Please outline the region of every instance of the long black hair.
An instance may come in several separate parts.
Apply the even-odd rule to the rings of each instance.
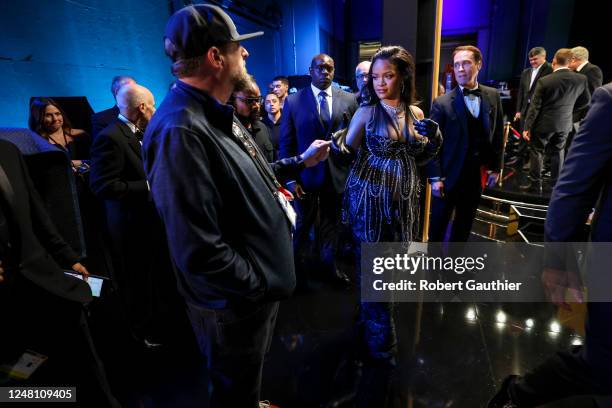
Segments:
[[[363,88],[361,97],[369,104],[374,105],[380,101],[374,90],[371,76],[374,65],[377,60],[386,60],[395,66],[401,79],[400,88],[400,99],[406,106],[410,106],[416,102],[415,81],[415,66],[413,56],[401,46],[383,46],[372,56],[369,72],[369,80],[366,87]]]
[[[31,101],[30,108],[30,113],[28,121],[28,125],[29,129],[46,138],[48,137],[48,132],[44,125],[45,110],[47,106],[51,105],[57,108],[63,116],[63,124],[62,126],[64,134],[71,135],[72,126],[68,118],[63,110],[53,99],[47,98],[35,98]]]

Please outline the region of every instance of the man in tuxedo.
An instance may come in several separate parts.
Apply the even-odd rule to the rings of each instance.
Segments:
[[[522,135],[530,142],[530,182],[521,185],[521,188],[534,190],[537,192],[542,190],[542,174],[543,158],[545,154],[549,156],[551,161],[551,182],[553,186],[558,177],[560,168],[563,162],[565,145],[568,134],[572,128],[572,112],[587,106],[590,98],[586,76],[576,74],[568,68],[572,54],[570,49],[562,48],[557,51],[553,59],[553,72],[538,81],[525,122],[525,128]]]
[[[581,288],[573,265],[566,262],[566,254],[559,252],[560,248],[571,248],[562,244],[580,241],[589,215],[595,207],[590,236],[592,242],[612,242],[612,152],[612,128],[608,125],[612,114],[612,83],[596,89],[592,97],[590,109],[578,132],[570,149],[557,183],[553,190],[545,224],[545,240],[555,244],[548,246],[542,281],[551,301],[558,306],[567,307],[565,295],[567,289],[575,295],[570,298],[580,301]],[[570,352],[560,352],[522,377],[511,376],[505,381],[504,386],[489,406],[493,408],[502,408],[511,402],[518,406],[540,406],[563,398],[564,404],[545,406],[609,407],[612,390],[612,327],[609,320],[612,315],[612,303],[602,301],[601,294],[609,300],[609,267],[612,256],[605,248],[594,246],[595,251],[591,254],[599,259],[587,273],[591,281],[588,295],[596,301],[587,303],[587,319],[585,345],[573,348]],[[598,280],[604,285],[594,285]]]
[[[570,69],[586,76],[588,81],[589,94],[592,95],[595,89],[601,86],[603,82],[603,74],[601,70],[598,66],[593,64],[588,61],[589,57],[589,51],[584,47],[579,46],[571,49],[572,53],[569,66]],[[567,152],[574,136],[578,130],[580,122],[585,117],[588,110],[588,105],[580,108],[574,109],[573,116],[573,128],[568,137],[565,152]]]
[[[571,54],[572,54],[569,65],[569,68],[586,76],[588,80],[588,86],[590,94],[592,95],[595,89],[603,85],[603,74],[600,68],[596,65],[589,62],[589,51],[584,47],[578,46],[571,49]]]
[[[453,67],[458,86],[452,91],[441,96],[434,101],[431,113],[431,119],[437,122],[444,137],[444,141],[439,156],[427,164],[428,177],[431,183],[433,198],[430,217],[429,240],[435,242],[443,241],[454,210],[455,218],[451,227],[450,242],[464,242],[468,240],[482,191],[481,171],[487,170],[487,185],[493,185],[498,181],[503,151],[503,124],[501,100],[498,91],[478,83],[477,78],[483,62],[481,51],[475,46],[458,46],[453,53]]]
[[[116,105],[108,109],[95,113],[91,116],[92,134],[92,140],[94,140],[101,131],[116,120],[119,113],[119,107]],[[135,79],[129,76],[116,76],[112,79],[111,86],[111,92],[115,101],[118,92],[121,87],[127,84],[134,84],[136,83]]]
[[[318,217],[319,221],[317,235],[320,255],[327,277],[341,283],[349,281],[346,275],[336,269],[335,260],[341,223],[341,208],[345,182],[348,175],[350,165],[331,157],[326,162],[302,171],[298,179],[287,183],[297,198],[295,205],[298,215],[294,244],[298,269],[298,285],[306,284],[306,276],[302,268],[310,245],[310,231]],[[324,53],[313,57],[309,70],[312,81],[311,85],[287,97],[283,110],[279,145],[281,158],[291,157],[303,151],[316,139],[329,140],[331,133],[347,126],[357,107],[356,96],[332,86],[335,68],[333,59]]]
[[[523,127],[524,120],[526,116],[537,81],[542,77],[546,76],[552,72],[552,65],[546,61],[546,50],[542,47],[534,47],[529,52],[528,56],[531,67],[526,69],[522,73],[517,98],[517,106],[514,121],[520,120],[521,128]]]
[[[108,231],[111,239],[114,267],[113,281],[126,307],[132,333],[141,345],[148,348],[155,348],[161,343],[164,299],[171,290],[167,285],[173,285],[171,268],[165,236],[161,223],[151,200],[141,155],[141,142],[144,131],[155,110],[155,99],[149,89],[134,83],[122,86],[117,95],[117,104],[120,112],[113,123],[102,130],[92,145],[91,156],[90,187],[99,199],[104,200]]]
[[[13,386],[77,386],[77,399],[84,406],[120,406],[111,394],[102,365],[94,348],[83,309],[84,305],[92,301],[91,291],[85,281],[64,274],[65,269],[87,277],[88,272],[70,246],[62,239],[49,217],[28,173],[24,160],[16,146],[6,141],[0,141],[0,307],[4,312],[1,317],[3,332],[0,347],[0,364],[13,364],[27,350],[33,350],[49,358],[28,380],[9,384]]]

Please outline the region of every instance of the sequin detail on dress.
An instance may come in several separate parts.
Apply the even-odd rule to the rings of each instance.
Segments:
[[[403,242],[412,242],[419,217],[419,196],[420,186],[415,157],[423,152],[425,145],[421,143],[412,144],[390,139],[389,132],[396,124],[379,104],[369,108],[372,112],[365,129],[365,142],[359,152],[347,179],[344,196],[343,215],[343,222],[350,224],[356,237],[363,242],[379,242],[388,235],[381,232],[399,223]]]

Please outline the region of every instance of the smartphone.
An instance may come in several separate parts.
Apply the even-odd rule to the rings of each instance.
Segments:
[[[109,278],[102,277],[93,275],[89,275],[89,276],[86,282],[88,283],[91,289],[93,297],[100,297],[104,281]],[[65,274],[79,279],[83,280],[83,275],[79,274],[72,271],[65,271]]]

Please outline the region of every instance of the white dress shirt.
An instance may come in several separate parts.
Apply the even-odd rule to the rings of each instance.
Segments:
[[[470,113],[474,118],[478,118],[480,111],[480,100],[481,98],[474,95],[467,96],[463,96],[464,98],[465,104],[468,109]],[[462,96],[464,87],[459,85]],[[475,84],[477,85],[473,88],[474,90],[479,88],[478,83]]]
[[[532,88],[536,77],[537,77],[539,71],[544,64],[541,64],[539,67],[534,69],[532,67],[530,83],[529,88],[530,89]]]

